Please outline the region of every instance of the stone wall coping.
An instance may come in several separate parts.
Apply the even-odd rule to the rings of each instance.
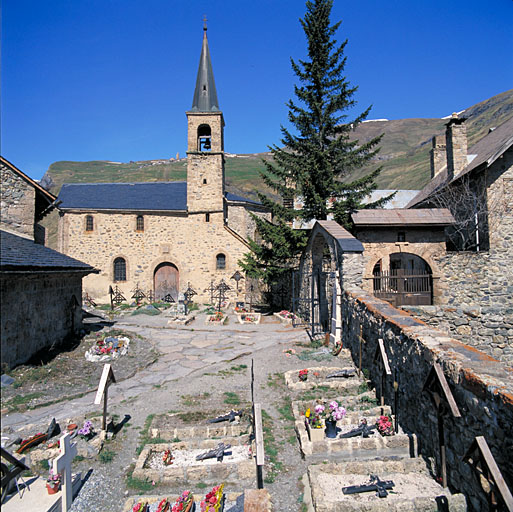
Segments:
[[[513,406],[513,368],[509,367],[474,347],[465,344],[413,317],[405,311],[397,309],[389,303],[381,300],[360,289],[353,288],[345,291],[346,295],[364,306],[377,317],[401,331],[412,341],[424,345],[432,352],[433,362],[438,361],[443,367],[445,371],[449,372],[453,381],[480,397],[491,396],[498,400],[504,405]]]

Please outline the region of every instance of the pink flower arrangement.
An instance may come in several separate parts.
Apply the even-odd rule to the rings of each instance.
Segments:
[[[346,414],[346,409],[338,404],[336,401],[332,401],[327,408],[323,406],[319,406],[324,408],[323,413],[322,413],[326,421],[337,421],[342,419]]]

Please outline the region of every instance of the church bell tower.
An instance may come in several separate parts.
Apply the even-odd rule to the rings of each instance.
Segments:
[[[187,177],[187,206],[189,214],[224,212],[224,204],[225,181],[224,174],[224,119],[219,107],[208,43],[206,21],[204,27],[202,47],[192,107],[186,114],[188,122]]]

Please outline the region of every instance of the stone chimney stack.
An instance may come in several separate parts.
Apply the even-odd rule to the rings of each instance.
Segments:
[[[445,135],[439,135],[433,137],[432,142],[432,148],[430,153],[431,161],[431,180],[446,166],[447,162],[446,139]]]
[[[467,165],[467,142],[466,125],[464,124],[467,118],[459,118],[455,112],[447,124],[446,133],[447,169],[448,173],[448,181],[450,181],[462,171]]]

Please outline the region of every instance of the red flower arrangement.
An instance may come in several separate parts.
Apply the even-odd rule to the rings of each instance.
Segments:
[[[392,421],[390,416],[386,415],[382,415],[376,422],[376,425],[377,429],[382,436],[389,436],[394,435],[394,433]]]
[[[300,381],[306,381],[308,376],[308,369],[302,369],[301,371],[300,369],[298,376]]]
[[[172,455],[170,450],[168,449],[164,451],[162,461],[163,459],[163,463],[167,466],[173,464],[174,457]]]
[[[201,512],[205,512],[212,511],[218,512],[222,506],[223,500],[223,492],[224,484],[213,487],[213,489],[206,495],[204,500],[200,504],[200,508]]]

